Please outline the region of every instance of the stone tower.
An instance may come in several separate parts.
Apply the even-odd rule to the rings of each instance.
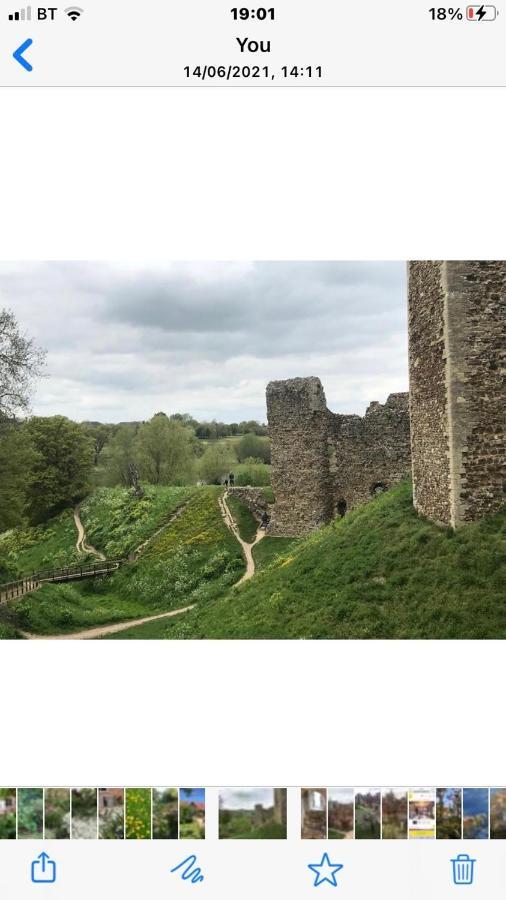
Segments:
[[[274,811],[273,816],[275,822],[281,825],[286,825],[287,821],[287,792],[285,788],[274,788]]]
[[[328,431],[328,420],[325,396],[320,379],[313,377],[270,382],[267,387],[267,412],[271,442],[271,454],[272,470],[275,475],[275,485],[273,480],[276,502],[270,528],[270,534],[297,536],[306,534],[329,522],[332,516],[332,501],[330,485],[329,456],[327,443]]]
[[[409,308],[410,403],[414,501],[417,512],[435,521],[455,528],[498,510],[506,500],[506,261],[430,262],[409,262],[408,304]]]

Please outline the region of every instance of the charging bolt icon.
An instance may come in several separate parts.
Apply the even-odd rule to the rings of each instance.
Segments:
[[[474,5],[466,7],[466,16],[467,20],[476,22],[481,21],[494,21],[497,17],[497,10],[495,6],[489,5]]]

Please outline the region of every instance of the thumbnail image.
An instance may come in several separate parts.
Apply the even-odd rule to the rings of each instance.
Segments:
[[[435,808],[436,804],[436,795],[434,789],[420,789],[408,792],[408,833],[410,839],[434,839],[436,830]]]
[[[16,839],[16,788],[0,788],[0,839]]]
[[[97,788],[73,788],[71,796],[71,835],[72,839],[97,839],[97,834],[98,823],[97,816]]]
[[[365,788],[355,793],[355,839],[381,839],[381,790],[374,788]]]
[[[43,805],[43,788],[19,788],[17,792],[17,834],[19,839],[43,839],[43,818],[44,814]]]
[[[327,790],[324,788],[302,788],[301,793],[301,835],[302,839],[327,839]]]
[[[353,839],[354,835],[354,794],[353,789],[347,788],[328,788],[328,839]]]
[[[46,839],[70,839],[71,816],[70,803],[70,790],[65,788],[46,788],[44,792],[44,835]]]
[[[153,830],[152,835],[154,839],[177,839],[179,826],[178,811],[178,788],[157,788],[152,790],[152,800],[153,810],[152,814],[153,824]]]
[[[230,789],[220,789],[219,796],[219,839],[287,839],[287,791],[283,788],[242,788]]]
[[[104,839],[123,839],[125,828],[124,801],[124,788],[99,788],[98,795],[99,825],[99,838]]]
[[[459,788],[438,788],[436,792],[436,839],[461,839],[462,835],[462,790]]]
[[[487,788],[463,788],[463,839],[488,839],[489,835],[489,793]]]
[[[407,790],[391,789],[382,792],[382,839],[407,839],[407,823],[408,805]]]
[[[179,837],[182,839],[205,839],[205,788],[180,788],[179,795]]]
[[[506,788],[490,788],[490,838],[495,839],[506,839]]]
[[[126,813],[125,835],[126,839],[141,840],[152,839],[152,793],[150,788],[127,788],[125,793]]]
[[[122,263],[90,261],[0,263],[0,640],[51,638],[118,640],[264,639],[506,639],[506,604],[501,573],[506,512],[504,482],[506,392],[503,374],[506,261],[417,261],[287,261]],[[475,334],[480,333],[480,365],[476,364]],[[450,358],[459,358],[459,380]],[[449,463],[461,460],[450,478]]]

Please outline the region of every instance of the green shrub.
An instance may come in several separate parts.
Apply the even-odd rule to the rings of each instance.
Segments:
[[[271,466],[262,464],[243,464],[236,467],[234,471],[235,477],[235,484],[238,486],[266,486],[270,485],[271,475]]]

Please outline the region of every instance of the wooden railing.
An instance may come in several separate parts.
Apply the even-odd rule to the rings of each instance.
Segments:
[[[0,605],[10,600],[18,598],[31,591],[36,590],[39,586],[39,582],[31,577],[23,579],[5,584],[0,586]]]
[[[56,568],[33,573],[18,580],[0,586],[0,604],[19,597],[38,588],[43,583],[56,583],[93,577],[108,575],[117,570],[121,564],[123,560],[98,560],[93,563]]]

